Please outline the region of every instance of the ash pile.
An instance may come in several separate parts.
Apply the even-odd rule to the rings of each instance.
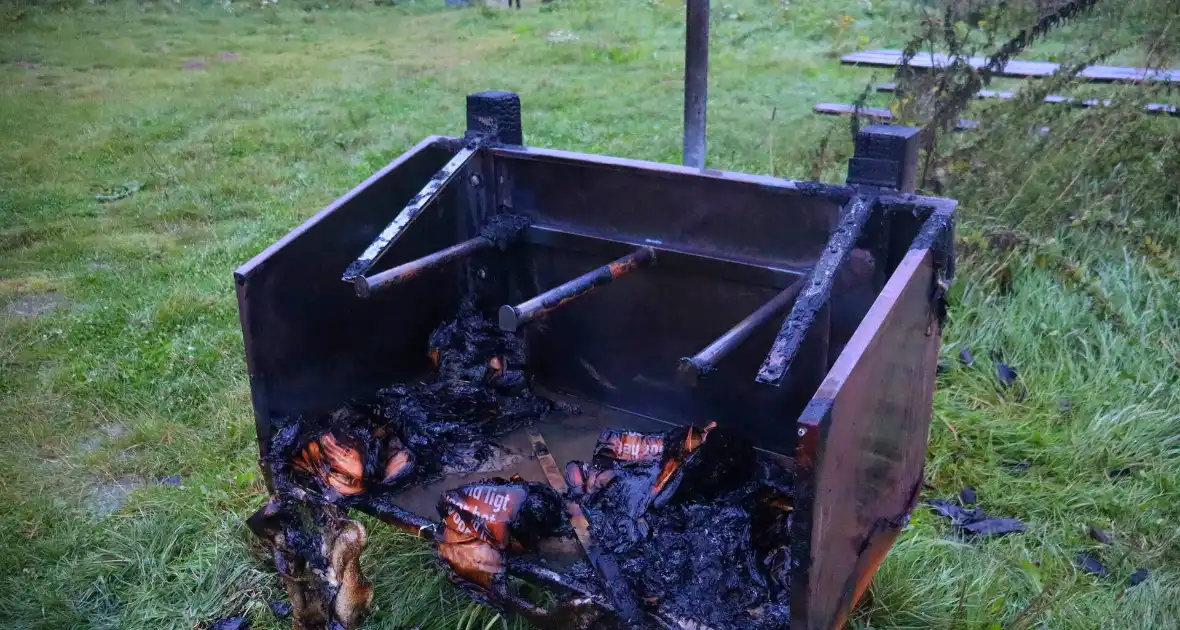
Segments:
[[[586,514],[591,545],[599,546],[598,574],[617,566],[633,602],[614,602],[622,612],[636,604],[651,619],[645,626],[748,630],[789,626],[789,533],[792,511],[791,475],[770,456],[755,450],[751,445],[711,425],[703,429],[692,427],[666,433],[603,432],[590,463],[572,462],[564,468],[569,498]]]
[[[455,582],[481,601],[549,628],[702,628],[739,630],[786,627],[788,620],[792,480],[790,473],[773,458],[714,425],[652,434],[613,429],[603,432],[588,460],[559,468],[534,425],[553,409],[572,415],[579,410],[538,397],[530,388],[524,343],[467,304],[456,318],[432,332],[428,349],[435,371],[420,382],[392,385],[323,417],[282,418],[273,424],[268,454],[275,495],[248,523],[264,542],[291,601],[293,626],[301,630],[356,628],[374,596],[358,565],[365,543],[364,526],[346,516],[355,507],[433,538],[441,564]],[[443,492],[438,504],[438,521],[428,520],[396,506],[398,492],[451,475],[501,471],[510,452],[496,439],[528,426],[535,455],[548,483],[492,477]],[[554,562],[550,549],[574,549],[574,562]]]

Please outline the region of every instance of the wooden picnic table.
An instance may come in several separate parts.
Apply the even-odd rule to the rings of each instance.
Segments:
[[[814,106],[813,111],[818,114],[837,116],[850,116],[857,115],[875,122],[892,123],[894,118],[892,112],[888,108],[868,107],[862,107],[858,109],[855,105],[838,103],[819,103]],[[954,129],[960,131],[975,129],[979,126],[979,122],[962,119],[956,122]]]
[[[1083,108],[1102,107],[1110,107],[1114,102],[1110,99],[1078,99],[1071,97],[1056,95],[1048,95],[1044,97],[1043,102],[1049,103],[1070,105]],[[1149,114],[1156,114],[1180,117],[1180,107],[1166,104],[1151,103],[1144,106],[1144,111]],[[985,89],[976,92],[975,97],[979,99],[988,99],[1011,100],[1016,97],[1016,93],[1012,92],[989,90]],[[876,86],[876,91],[883,93],[894,93],[899,91],[898,85],[894,83],[884,83]]]
[[[1150,69],[1127,67],[1091,66],[1084,69],[1079,75],[1088,81],[1095,83],[1143,83],[1159,81],[1180,84],[1180,69]],[[848,65],[861,65],[875,67],[898,67],[902,64],[903,50],[871,50],[842,56],[841,63]],[[1036,78],[1050,76],[1059,69],[1060,63],[1010,60],[996,76],[1011,78]],[[951,57],[941,53],[919,52],[909,62],[910,67],[921,69],[944,67],[951,63]],[[979,69],[988,65],[985,57],[970,57],[966,59],[973,68]]]

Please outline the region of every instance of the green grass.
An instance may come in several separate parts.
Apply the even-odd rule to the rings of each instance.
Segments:
[[[496,87],[522,93],[526,137],[531,144],[673,162],[680,156],[683,6],[670,0],[629,3],[571,0],[521,11],[445,10],[434,0],[391,7],[302,5],[116,4],[40,9],[5,4],[0,64],[0,413],[4,423],[0,492],[0,626],[20,628],[193,628],[225,614],[250,612],[262,628],[283,627],[265,608],[278,584],[253,554],[242,521],[263,500],[231,275],[234,268],[427,134],[461,132],[465,93]],[[922,508],[887,560],[855,625],[876,628],[1174,628],[1180,618],[1180,399],[1180,287],[1173,253],[1180,205],[1166,182],[1174,162],[1158,167],[1064,135],[1057,145],[1031,145],[1021,131],[988,151],[1000,158],[958,180],[946,194],[962,199],[964,249],[944,355],[971,347],[979,363],[940,375],[927,471],[931,497],[975,485],[986,510],[1026,520],[1030,531],[998,540],[964,543]],[[899,2],[801,1],[736,0],[715,8],[710,106],[710,167],[839,181],[851,149],[845,122],[811,116],[813,102],[853,100],[874,73],[838,66],[837,54],[859,48],[903,45],[910,33]],[[375,528],[366,561],[380,607],[366,628],[480,628],[501,623],[446,586],[425,547],[386,528]],[[1027,400],[1005,400],[995,389],[987,353],[1001,348],[1029,388]],[[94,511],[97,490],[119,480],[141,482],[120,509],[103,518]],[[17,317],[7,305],[49,294],[65,302],[38,317]],[[1081,550],[1096,553],[1113,571],[1107,581],[1081,574],[1071,563]],[[1168,150],[1166,125],[1116,145]],[[1118,598],[1125,575],[1140,565],[1152,570],[1149,581]],[[144,186],[128,199],[103,204],[94,197],[134,181]],[[1090,156],[1082,183],[1070,186],[1069,155]],[[1090,523],[1113,532],[1115,544],[1104,548],[1086,537]],[[1025,230],[1034,240],[1007,247],[998,228]],[[1045,177],[1017,189],[1010,182],[1039,168]],[[572,31],[576,41],[549,42],[558,30]],[[180,488],[155,483],[167,475],[181,475]],[[1133,473],[1111,480],[1106,471],[1126,467]],[[1021,474],[1009,465],[1023,459],[1033,464]],[[1074,213],[1081,227],[1062,230]]]

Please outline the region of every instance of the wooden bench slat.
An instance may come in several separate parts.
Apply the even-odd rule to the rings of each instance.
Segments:
[[[1082,78],[1094,83],[1141,83],[1155,81],[1180,83],[1180,69],[1152,69],[1106,66],[1089,66],[1080,73]],[[1058,70],[1061,64],[1050,62],[1010,60],[997,75],[1012,78],[1033,78],[1050,76]],[[901,65],[903,50],[874,50],[855,53],[843,56],[841,62],[847,65],[862,65],[878,67],[897,67]],[[939,53],[920,52],[911,59],[909,66],[920,69],[927,69],[948,66],[952,57]],[[965,59],[972,67],[979,69],[986,66],[988,60],[983,57],[970,57]]]
[[[1113,102],[1109,99],[1093,99],[1077,100],[1071,97],[1056,95],[1049,95],[1044,98],[1044,103],[1069,104],[1086,108],[1102,106],[1109,107]],[[1160,114],[1180,117],[1180,108],[1172,105],[1152,103],[1145,106],[1144,111],[1149,114]],[[979,99],[989,99],[994,98],[1002,100],[1009,100],[1015,98],[1015,93],[1011,92],[990,90],[981,90],[976,93],[975,97]],[[899,87],[894,83],[884,83],[876,86],[876,91],[882,93],[895,93]]]
[[[839,103],[821,103],[814,106],[813,111],[819,114],[839,116],[851,116],[858,113],[855,105]],[[860,116],[874,121],[888,123],[893,121],[892,112],[887,108],[862,107],[859,111]],[[979,125],[977,121],[961,120],[955,126],[956,130],[976,129]]]

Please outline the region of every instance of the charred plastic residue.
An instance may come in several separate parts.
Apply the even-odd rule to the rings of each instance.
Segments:
[[[637,600],[648,613],[673,627],[701,627],[733,629],[781,628],[789,624],[789,531],[792,508],[791,476],[773,460],[737,438],[711,426],[657,434],[608,430],[602,435],[591,463],[572,462],[565,468],[570,495],[581,504],[590,523],[592,537],[605,553],[613,555]]]

